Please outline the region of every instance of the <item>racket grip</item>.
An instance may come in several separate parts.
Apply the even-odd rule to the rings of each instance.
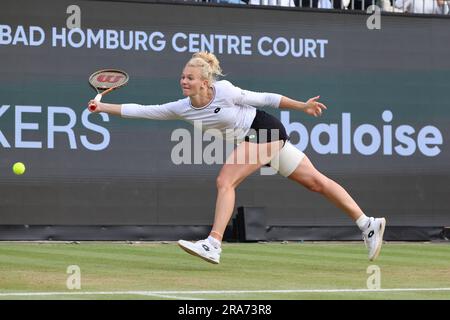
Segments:
[[[95,98],[94,99],[95,101],[100,102],[102,97],[102,94],[97,94]],[[96,107],[96,105],[94,104],[90,104],[89,106],[89,110],[91,111],[95,111]]]

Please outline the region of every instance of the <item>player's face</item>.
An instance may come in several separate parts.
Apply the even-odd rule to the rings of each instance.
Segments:
[[[184,96],[192,96],[199,95],[204,88],[206,82],[202,79],[201,74],[200,68],[196,67],[186,66],[183,70],[180,80],[180,85],[182,89]]]

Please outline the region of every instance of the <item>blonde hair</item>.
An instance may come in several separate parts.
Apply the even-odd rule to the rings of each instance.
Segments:
[[[205,51],[201,51],[203,52],[198,52],[193,55],[186,65],[192,67],[199,67],[201,71],[202,78],[208,80],[210,84],[214,83],[218,78],[219,76],[223,76],[219,61],[215,55]]]

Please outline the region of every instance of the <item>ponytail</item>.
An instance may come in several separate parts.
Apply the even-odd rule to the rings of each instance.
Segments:
[[[221,67],[220,66],[220,62],[214,54],[208,52],[202,51],[203,52],[198,52],[194,54],[187,64],[187,66],[197,67],[201,68],[201,74],[204,79],[208,80],[211,84],[217,81],[218,77],[223,76]]]

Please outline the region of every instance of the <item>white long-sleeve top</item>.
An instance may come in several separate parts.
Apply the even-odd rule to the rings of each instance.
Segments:
[[[274,93],[262,93],[245,90],[238,88],[228,81],[222,80],[214,83],[213,88],[214,96],[210,103],[205,106],[200,108],[192,107],[189,97],[180,100],[159,105],[122,104],[121,111],[122,117],[129,118],[143,118],[161,120],[185,120],[197,126],[201,125],[201,129],[205,131],[209,129],[216,129],[220,132],[221,138],[228,140],[243,140],[245,136],[248,132],[255,117],[256,111],[255,107],[269,107],[278,108],[282,96]],[[212,132],[213,135],[219,135]]]

